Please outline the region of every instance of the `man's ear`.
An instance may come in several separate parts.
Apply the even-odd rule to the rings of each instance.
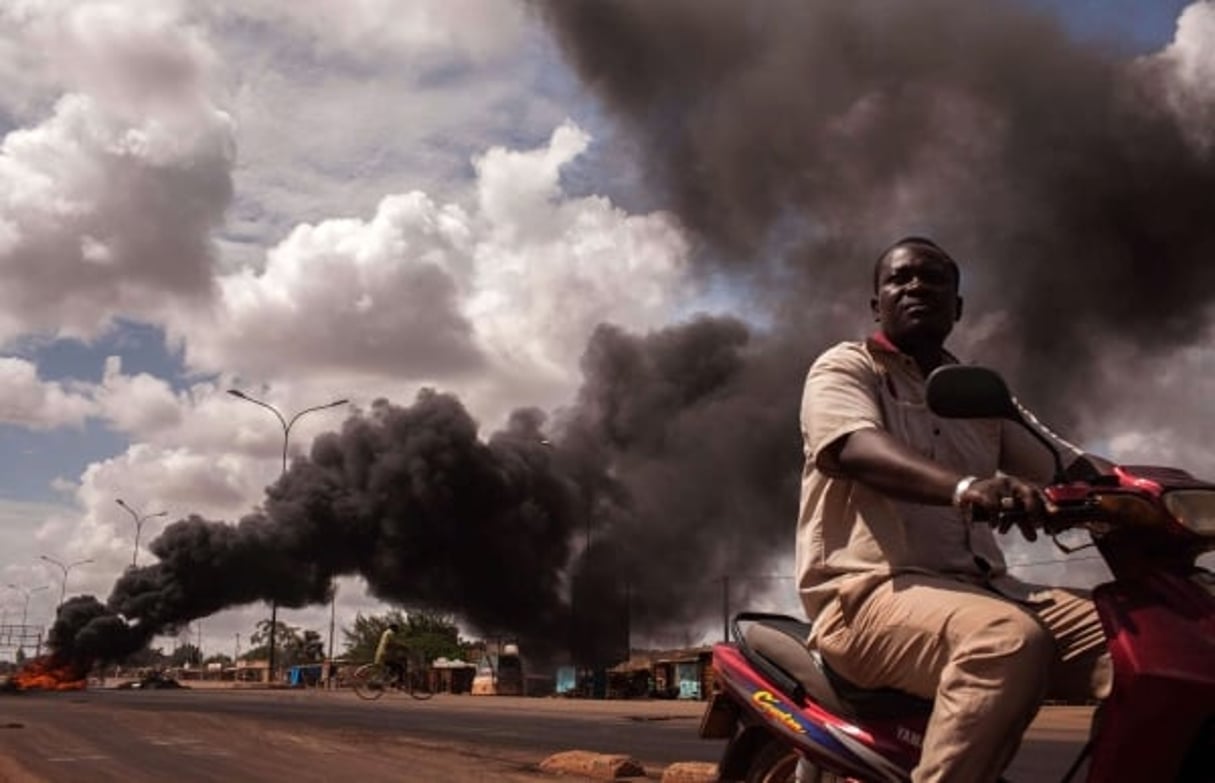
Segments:
[[[956,297],[955,310],[955,322],[960,320],[962,316],[963,310],[963,298],[960,296]]]
[[[878,308],[878,299],[875,297],[870,299],[870,306],[871,312],[874,316],[875,321],[880,321],[880,314]]]

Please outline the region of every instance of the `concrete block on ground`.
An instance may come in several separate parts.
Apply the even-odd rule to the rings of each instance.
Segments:
[[[640,763],[627,755],[619,754],[606,754],[574,750],[553,754],[540,763],[540,769],[546,772],[558,774],[573,774],[596,780],[614,780],[624,778],[645,777],[645,771]]]
[[[716,783],[718,779],[718,764],[705,762],[679,762],[668,765],[665,769],[661,778],[661,783]]]

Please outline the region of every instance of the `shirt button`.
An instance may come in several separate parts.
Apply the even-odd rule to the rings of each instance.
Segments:
[[[933,434],[934,436],[938,436],[942,433],[940,433],[940,429],[934,426],[933,430]]]

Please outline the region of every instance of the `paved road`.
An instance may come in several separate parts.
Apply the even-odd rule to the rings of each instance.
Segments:
[[[439,695],[426,703],[395,695],[373,703],[361,702],[350,692],[301,691],[91,691],[81,694],[0,694],[0,781],[94,782],[219,781],[506,781],[514,783],[549,779],[534,766],[552,752],[571,749],[627,754],[642,761],[653,774],[673,761],[716,761],[721,745],[695,737],[701,703],[652,701],[618,702]],[[1029,781],[1058,779],[1084,733],[1088,715],[1084,711],[1049,710],[1033,729],[1010,778]]]
[[[0,754],[33,777],[13,779],[57,781],[172,781],[487,780],[536,780],[535,765],[553,751],[575,749],[629,754],[655,769],[678,760],[715,759],[720,745],[695,737],[701,704],[672,702],[593,702],[550,699],[521,699],[439,695],[423,703],[395,694],[375,703],[362,702],[349,692],[192,690],[136,691],[93,690],[83,694],[24,694],[0,696]]]

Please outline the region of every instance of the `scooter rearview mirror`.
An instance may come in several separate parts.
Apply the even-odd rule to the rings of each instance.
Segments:
[[[1021,416],[1004,381],[998,373],[983,367],[955,365],[947,365],[938,368],[931,373],[927,382],[926,399],[929,409],[942,418],[1002,418],[1020,421]]]
[[[1054,459],[1056,479],[1060,479],[1064,473],[1061,456],[1053,444],[1028,420],[1024,411],[1015,401],[1002,377],[992,369],[976,366],[946,365],[937,368],[928,377],[926,387],[926,403],[931,411],[942,418],[985,419],[997,418],[1009,420],[1019,424],[1048,449]]]

